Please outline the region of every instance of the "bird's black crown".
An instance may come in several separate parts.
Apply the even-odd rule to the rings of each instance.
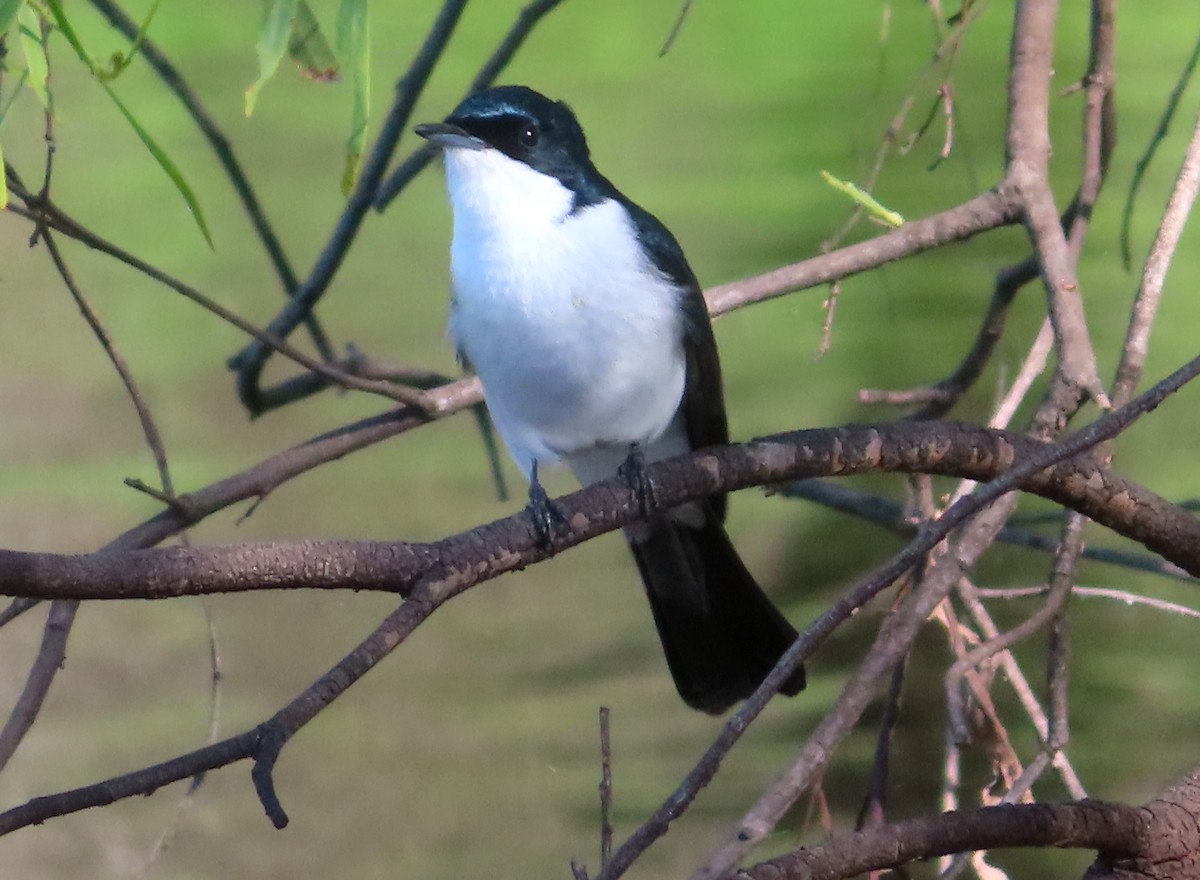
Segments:
[[[528,87],[512,85],[491,88],[467,97],[444,121],[487,145],[540,172],[556,178],[575,193],[578,205],[591,204],[610,194],[611,185],[594,169],[583,130],[570,107],[565,102],[555,101]]]

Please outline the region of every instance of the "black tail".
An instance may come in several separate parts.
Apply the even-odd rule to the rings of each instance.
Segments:
[[[645,532],[630,537],[630,544],[644,583],[666,658],[679,694],[690,707],[717,715],[754,692],[798,634],[763,592],[737,555],[714,509],[706,502],[704,526],[697,528],[664,518],[648,525]],[[799,667],[780,690],[792,697],[805,688],[805,672]]]

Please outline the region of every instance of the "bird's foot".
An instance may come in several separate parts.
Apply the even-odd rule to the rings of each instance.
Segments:
[[[531,519],[537,543],[541,548],[549,548],[557,535],[569,530],[569,523],[561,508],[552,501],[538,480],[536,460],[532,468],[526,509]]]
[[[639,443],[632,443],[626,459],[618,470],[619,475],[623,478],[634,495],[637,502],[641,519],[649,521],[657,511],[659,506],[654,487],[646,472],[647,461]]]

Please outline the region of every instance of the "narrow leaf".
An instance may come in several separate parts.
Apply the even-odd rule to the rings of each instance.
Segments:
[[[173,182],[188,206],[198,227],[210,247],[214,248],[214,244],[200,205],[197,198],[177,167],[152,137],[141,125],[108,84],[101,82],[103,86],[131,126],[163,170]]]
[[[0,35],[6,33],[16,17],[18,11],[26,0],[0,0]]]
[[[214,247],[213,242],[197,198],[177,167],[152,137],[141,125],[107,82],[98,79],[98,81],[162,169],[172,181],[189,208],[197,225],[210,247]],[[57,25],[78,56],[95,75],[96,69],[79,39],[61,9],[61,0],[47,0],[47,5]]]
[[[292,26],[287,49],[289,57],[299,66],[304,75],[310,79],[322,82],[333,82],[339,78],[339,64],[336,56],[306,0],[300,0]]]
[[[24,69],[20,72],[16,85],[11,90],[7,101],[0,109],[0,128],[2,128],[3,124],[21,89],[27,80],[28,76],[28,70]]]
[[[93,74],[96,73],[95,66],[82,45],[72,26],[66,18],[61,7],[61,0],[47,0],[47,5],[56,25],[61,31],[78,56]]]
[[[847,195],[871,216],[887,225],[898,228],[904,224],[904,219],[902,215],[883,206],[869,194],[851,182],[840,180],[822,169],[821,174],[824,181],[835,189]]]
[[[357,178],[368,126],[370,91],[369,65],[370,59],[368,5],[367,0],[342,0],[339,10],[337,36],[338,54],[348,74],[352,90],[352,114],[350,134],[347,143],[347,154],[341,184],[343,193],[349,195]]]
[[[28,72],[28,82],[44,108],[50,108],[50,97],[47,89],[48,71],[48,62],[41,34],[41,21],[32,6],[24,5],[18,10],[19,32],[19,40],[25,59]]]
[[[8,203],[8,193],[6,179],[6,174],[4,171],[3,149],[2,142],[0,142],[0,211],[6,210]]]
[[[247,117],[251,116],[260,91],[274,74],[287,49],[293,21],[296,17],[299,0],[270,0],[266,15],[256,46],[260,70],[259,77],[246,91],[245,113]]]

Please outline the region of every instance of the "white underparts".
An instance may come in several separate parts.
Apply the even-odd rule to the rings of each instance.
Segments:
[[[687,451],[688,443],[679,410],[686,379],[678,289],[650,263],[638,243],[632,222],[622,204],[610,199],[572,213],[573,194],[558,181],[494,150],[448,149],[445,156],[448,189],[455,217],[451,261],[454,292],[448,329],[454,341],[480,377],[491,416],[510,453],[528,477],[533,463],[564,459],[584,484],[611,476],[636,442],[650,461]]]

